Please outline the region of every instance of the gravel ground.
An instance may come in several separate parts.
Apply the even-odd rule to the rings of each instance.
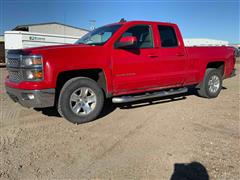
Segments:
[[[181,178],[199,180],[197,179],[236,180],[240,179],[240,144],[239,103],[240,91],[239,86],[240,80],[239,75],[233,78],[225,80],[223,84],[224,88],[217,99],[206,99],[198,97],[193,91],[173,99],[164,98],[137,104],[127,104],[123,106],[117,106],[108,102],[101,118],[92,122],[80,125],[74,125],[60,117],[54,109],[25,109],[18,104],[14,104],[7,96],[4,91],[3,78],[6,74],[6,69],[1,68],[0,99],[1,106],[0,135],[0,179],[128,179],[166,179],[177,180]]]

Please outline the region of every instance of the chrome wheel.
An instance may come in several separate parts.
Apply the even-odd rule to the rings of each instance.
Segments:
[[[212,75],[214,76],[211,76],[208,82],[209,92],[211,93],[215,93],[219,90],[220,86],[220,80],[218,76],[216,75]]]
[[[97,98],[95,93],[90,88],[86,87],[82,87],[80,88],[79,88],[72,93],[70,97],[70,105],[71,109],[76,115],[81,116],[90,114],[95,108],[96,106]]]

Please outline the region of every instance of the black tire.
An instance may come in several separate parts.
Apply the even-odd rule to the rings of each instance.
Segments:
[[[71,80],[67,81],[61,90],[58,102],[58,107],[57,107],[59,114],[69,121],[76,124],[85,123],[93,120],[96,119],[101,112],[103,107],[104,101],[104,95],[102,90],[95,81],[89,78],[81,77],[76,77],[78,78],[69,79]],[[92,111],[88,114],[84,115],[76,114],[72,109],[70,99],[71,95],[79,89],[80,88],[89,88],[94,94],[96,98],[96,102]]]
[[[218,70],[214,68],[210,68],[206,69],[206,70],[203,82],[199,84],[197,88],[197,93],[198,91],[199,96],[207,98],[214,98],[218,96],[222,88],[222,76],[219,70]],[[212,92],[210,89],[209,81],[215,76],[217,76],[219,79],[219,86],[216,91],[217,92]]]

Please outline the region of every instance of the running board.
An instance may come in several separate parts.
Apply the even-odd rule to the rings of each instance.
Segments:
[[[183,88],[175,89],[171,89],[167,91],[165,90],[160,91],[151,93],[147,93],[142,95],[130,96],[126,96],[116,97],[112,98],[112,102],[115,103],[124,103],[136,101],[152,98],[156,98],[161,97],[173,95],[178,94],[185,93],[189,90],[185,87]]]

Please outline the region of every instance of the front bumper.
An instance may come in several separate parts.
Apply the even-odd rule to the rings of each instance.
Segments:
[[[14,102],[19,102],[22,106],[27,107],[39,108],[48,107],[54,106],[55,93],[55,89],[34,90],[27,90],[17,89],[6,86],[6,91],[7,93]]]

